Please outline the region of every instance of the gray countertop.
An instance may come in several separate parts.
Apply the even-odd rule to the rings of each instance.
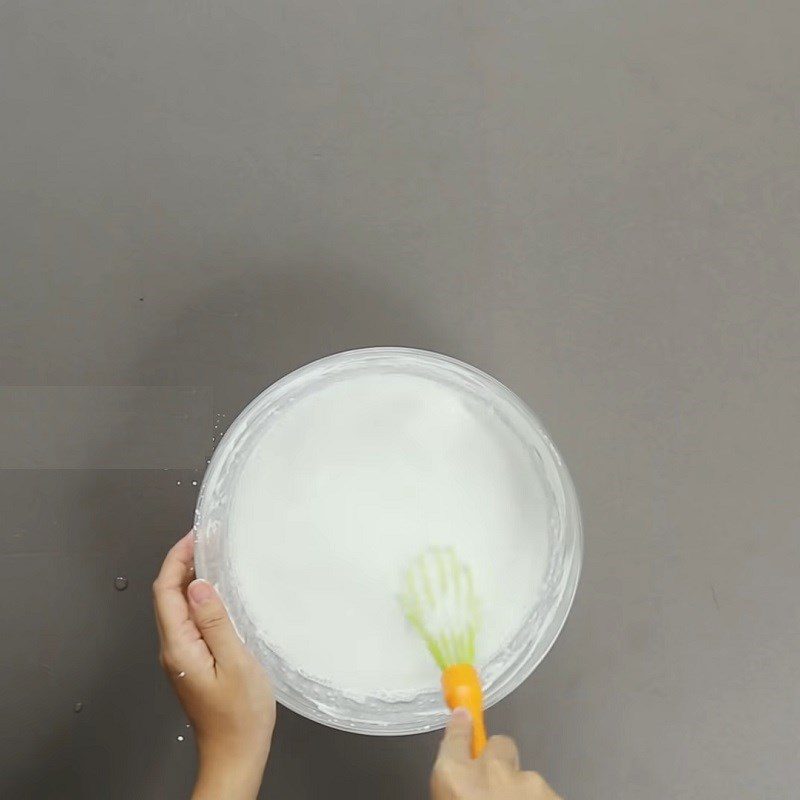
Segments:
[[[363,2],[231,0],[225,3],[11,0],[0,5],[0,365],[1,498],[0,795],[17,798],[171,798],[186,796],[194,768],[192,733],[157,666],[149,586],[166,548],[187,528],[211,442],[256,392],[293,367],[335,350],[397,343],[444,352],[480,366],[516,390],[540,415],[572,470],[585,518],[586,558],[575,607],[554,650],[525,684],[487,714],[490,729],[518,737],[525,764],[543,772],[568,800],[787,798],[797,796],[800,650],[800,457],[800,285],[799,8],[796,2],[597,0],[510,2]],[[281,711],[264,797],[422,798],[439,735],[380,740],[333,732]]]

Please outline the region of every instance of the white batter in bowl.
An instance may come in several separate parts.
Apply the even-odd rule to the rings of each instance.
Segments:
[[[566,618],[577,584],[581,555],[580,519],[572,483],[552,443],[528,408],[505,387],[472,367],[437,354],[398,348],[378,348],[339,354],[310,364],[269,387],[238,417],[218,447],[202,485],[195,524],[197,573],[217,585],[242,636],[270,671],[279,701],[309,718],[339,728],[374,734],[413,733],[441,726],[446,719],[437,669],[426,648],[404,619],[396,598],[409,560],[431,545],[453,546],[461,559],[472,566],[484,616],[477,651],[488,706],[505,696],[532,671],[551,646]]]

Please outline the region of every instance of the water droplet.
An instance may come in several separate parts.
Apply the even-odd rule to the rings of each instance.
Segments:
[[[183,742],[185,738],[183,735],[178,735],[176,738],[178,742]]]
[[[179,486],[181,485],[181,481],[180,480],[176,482],[176,485]]]
[[[182,671],[177,674],[177,678],[181,678],[185,677],[186,673],[185,671]]]
[[[190,723],[186,723],[185,726],[188,730],[189,729],[191,728],[191,724]]]
[[[119,591],[123,591],[127,588],[129,584],[129,580],[126,576],[120,575],[115,578],[114,582],[115,588]]]
[[[192,484],[193,486],[197,486],[198,485],[198,481],[194,480],[193,479]]]
[[[82,711],[83,707],[83,703],[81,702],[76,702],[73,707],[73,711],[76,713],[80,713]]]

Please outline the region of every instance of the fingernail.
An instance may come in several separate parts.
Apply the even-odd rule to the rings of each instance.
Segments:
[[[467,708],[462,707],[458,707],[453,710],[452,714],[453,718],[466,721],[471,721],[471,715]]]
[[[188,586],[188,594],[193,603],[202,604],[212,599],[214,593],[210,584],[206,581],[202,579],[196,579]]]

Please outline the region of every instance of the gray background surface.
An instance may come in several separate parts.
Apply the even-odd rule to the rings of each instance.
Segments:
[[[552,654],[523,686],[488,714],[490,729],[518,736],[525,763],[544,772],[568,800],[791,798],[800,782],[799,394],[800,8],[794,0],[595,0],[370,0],[366,1],[4,0],[0,5],[0,210],[2,385],[0,400],[2,455],[0,795],[11,798],[173,798],[187,796],[195,763],[190,731],[158,668],[150,607],[150,583],[167,546],[190,526],[196,488],[216,434],[264,385],[317,356],[352,347],[395,343],[438,350],[476,364],[514,388],[541,416],[568,462],[582,502],[587,544],[584,574],[572,615]],[[438,735],[384,741],[333,732],[281,711],[264,797],[420,799]],[[117,574],[130,578],[127,592],[114,591]]]

